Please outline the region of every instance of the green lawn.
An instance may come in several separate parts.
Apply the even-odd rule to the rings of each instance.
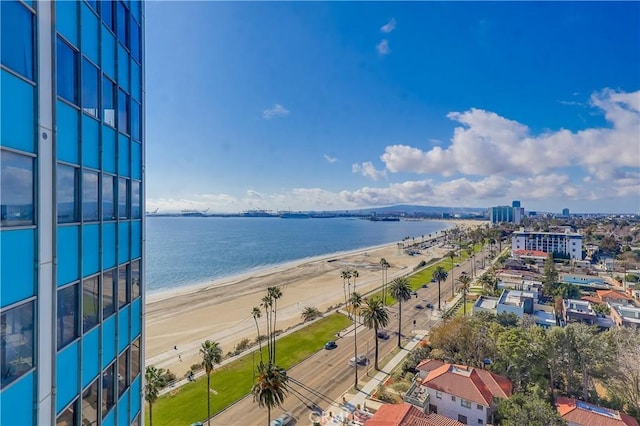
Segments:
[[[322,348],[326,341],[333,340],[336,333],[352,323],[348,318],[340,314],[332,314],[320,320],[277,341],[277,364],[287,369],[297,364]],[[205,419],[207,415],[206,382],[206,375],[196,381],[182,386],[174,392],[158,399],[153,408],[154,420],[154,426],[172,425],[183,426]],[[252,355],[250,354],[214,371],[211,376],[211,387],[218,394],[211,394],[211,411],[212,415],[222,410],[249,393],[253,382],[253,366]],[[149,410],[146,409],[146,424],[149,424]],[[256,353],[256,360],[260,356]]]

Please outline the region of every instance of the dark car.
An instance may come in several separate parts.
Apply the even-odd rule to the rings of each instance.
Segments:
[[[418,296],[418,292],[417,291],[413,291],[412,293],[411,291],[411,295],[415,296],[416,297]]]
[[[381,330],[377,332],[377,337],[381,339],[385,340],[389,339],[390,336],[389,333],[383,330]]]
[[[327,350],[331,350],[337,348],[337,343],[336,345],[335,341],[328,341],[324,346],[325,349]]]
[[[428,287],[427,283],[424,283],[420,286],[423,288],[427,288]]]
[[[434,309],[434,308],[433,304],[429,303],[427,303],[426,306],[426,308],[430,309]]]
[[[421,310],[424,309],[424,306],[420,304],[418,304],[413,308]]]

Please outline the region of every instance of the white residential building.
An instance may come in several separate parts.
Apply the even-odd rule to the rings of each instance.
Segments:
[[[526,231],[522,229],[512,234],[512,255],[517,252],[524,250],[539,251],[547,253],[560,253],[568,255],[571,259],[578,260],[582,260],[582,234],[571,232],[568,230],[563,233],[559,232],[544,232]]]

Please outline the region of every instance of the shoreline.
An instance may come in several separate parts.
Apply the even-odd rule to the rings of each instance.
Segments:
[[[358,270],[357,288],[359,292],[365,293],[381,285],[380,259],[384,257],[391,265],[387,272],[388,281],[410,272],[421,261],[444,256],[447,251],[436,246],[414,256],[406,254],[394,243],[380,245],[300,259],[201,284],[149,294],[145,298],[145,355],[147,364],[153,364],[160,368],[168,368],[181,377],[192,365],[201,361],[198,351],[202,342],[207,339],[220,343],[224,353],[231,352],[239,341],[246,338],[252,340],[256,337],[256,326],[251,313],[252,307],[259,306],[266,287],[275,286],[281,287],[283,295],[278,304],[278,328],[284,330],[302,321],[300,315],[305,307],[312,306],[324,313],[328,308],[344,302],[344,288],[340,273],[346,268]],[[431,239],[425,237],[424,242],[440,237],[442,231],[457,226],[468,227],[483,226],[485,221],[452,221],[450,226],[434,234]],[[261,329],[265,328],[264,317],[257,321]]]

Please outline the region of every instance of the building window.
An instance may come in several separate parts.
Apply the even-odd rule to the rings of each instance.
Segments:
[[[74,284],[58,290],[57,295],[57,350],[61,349],[78,337],[78,284]]]
[[[119,309],[125,306],[129,303],[130,299],[129,288],[129,275],[130,265],[123,265],[118,268],[118,305]]]
[[[117,1],[116,7],[117,15],[116,23],[117,27],[117,35],[118,39],[124,46],[129,47],[128,39],[129,33],[129,20],[128,11],[122,1]]]
[[[134,139],[139,140],[141,139],[141,107],[139,103],[132,99],[131,104],[131,135]]]
[[[68,407],[57,417],[56,422],[56,426],[74,426],[79,424],[78,419],[78,412],[77,405],[78,401],[77,399]]]
[[[100,299],[99,290],[99,281],[98,276],[97,276],[83,280],[82,289],[83,320],[83,332],[86,332],[96,325],[99,320],[99,303]]]
[[[82,395],[82,405],[81,409],[82,419],[82,425],[97,425],[98,419],[98,379],[96,379],[90,386],[86,388]]]
[[[85,222],[99,221],[98,201],[99,187],[99,173],[86,170],[83,170],[82,175],[82,194],[83,192],[82,200],[83,210],[82,215]]]
[[[141,219],[141,188],[142,184],[138,181],[131,181],[131,217],[134,219]]]
[[[117,375],[118,383],[118,397],[119,399],[129,386],[129,367],[128,363],[129,359],[129,349],[126,349],[118,358],[118,377]]]
[[[114,31],[115,27],[113,8],[113,4],[112,0],[101,0],[100,3],[100,11],[103,23],[111,30]]]
[[[436,398],[440,399],[442,398],[442,394],[441,392],[436,390],[436,393],[435,391]]]
[[[119,219],[127,219],[129,216],[129,203],[128,205],[129,197],[129,189],[128,180],[123,178],[118,178],[118,215]]]
[[[115,290],[114,292],[115,284],[115,269],[111,269],[103,273],[102,286],[103,320],[107,318],[112,315],[115,311],[114,305],[115,299],[114,301]]]
[[[3,150],[0,155],[0,226],[21,226],[34,224],[34,159],[30,157]]]
[[[0,29],[1,49],[0,47],[1,63],[16,72],[30,80],[34,80],[34,18],[32,13],[24,6],[16,1],[0,1],[0,16],[1,22]]]
[[[483,410],[483,406],[479,404],[477,404],[477,409],[479,410]]]
[[[57,95],[78,106],[78,53],[68,44],[59,37],[57,40]]]
[[[22,376],[33,368],[34,364],[34,302],[31,301],[5,311],[0,314],[0,335],[1,339],[0,354],[0,390]]]
[[[70,223],[79,221],[78,215],[77,184],[77,169],[71,166],[58,164],[57,169],[57,210],[58,223]]]
[[[132,56],[140,63],[140,58],[141,48],[140,27],[131,14],[130,32],[131,30],[130,39],[130,48]]]
[[[456,397],[452,395],[451,398],[452,401],[456,401]]]
[[[471,402],[467,400],[461,398],[461,406],[465,408],[471,408]]]
[[[140,426],[140,416],[138,413],[131,424],[131,426]]]
[[[115,184],[116,180],[115,176],[103,174],[102,189],[102,200],[103,214],[102,212],[103,220],[107,221],[116,219],[115,210]]]
[[[131,362],[130,379],[130,383],[139,375],[141,362],[140,359],[140,339],[139,337],[133,341],[131,345]]]
[[[115,128],[116,126],[116,107],[115,103],[116,97],[116,87],[114,83],[109,79],[105,76],[103,76],[102,83],[102,115],[104,123]]]
[[[119,131],[123,133],[129,133],[129,97],[123,90],[118,90],[118,111],[117,126]]]
[[[98,98],[99,76],[99,70],[84,57],[82,60],[82,108],[84,112],[95,117],[98,117],[99,107]]]
[[[140,269],[140,260],[137,260],[131,263],[131,285],[132,289],[131,292],[132,294],[131,299],[134,300],[141,296],[140,285],[141,274]]]
[[[96,11],[98,10],[97,5],[97,0],[86,0],[87,4]]]
[[[104,417],[114,405],[115,399],[115,388],[114,390],[115,382],[115,362],[105,369],[102,374],[102,415],[104,419]]]
[[[467,416],[466,416],[459,414],[458,415],[458,421],[462,423],[467,424]]]
[[[478,424],[480,425],[484,424],[483,420],[482,419],[478,419]]]

